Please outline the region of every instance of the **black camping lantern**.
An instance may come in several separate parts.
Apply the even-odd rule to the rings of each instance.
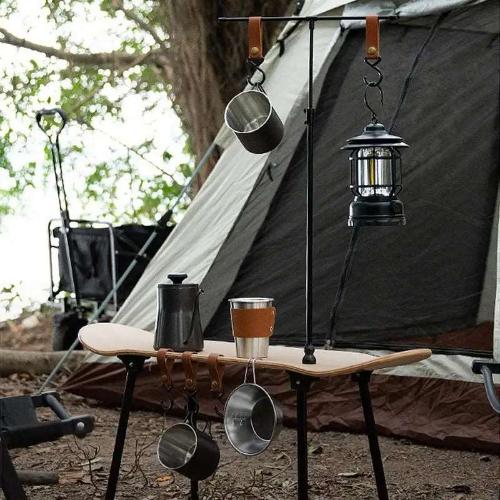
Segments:
[[[348,140],[346,145],[341,148],[351,150],[350,160],[351,166],[351,190],[355,197],[350,205],[348,226],[393,225],[402,225],[406,223],[403,204],[397,197],[402,188],[401,157],[399,149],[409,147],[400,137],[389,134],[381,123],[373,122],[366,126],[362,134]]]

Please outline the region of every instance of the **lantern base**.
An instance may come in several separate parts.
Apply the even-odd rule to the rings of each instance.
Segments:
[[[406,225],[406,218],[404,212],[404,207],[402,202],[396,198],[376,197],[378,196],[366,197],[356,196],[350,206],[348,224],[350,226],[379,226]]]

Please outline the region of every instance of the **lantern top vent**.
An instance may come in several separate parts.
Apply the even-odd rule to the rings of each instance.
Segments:
[[[403,148],[410,147],[401,139],[403,138],[388,133],[383,124],[377,122],[368,124],[364,129],[362,134],[358,136],[350,138],[347,142],[341,149],[355,149],[367,147],[392,147]]]

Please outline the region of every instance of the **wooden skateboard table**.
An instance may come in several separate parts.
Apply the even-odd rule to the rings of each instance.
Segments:
[[[379,500],[389,500],[369,390],[369,383],[371,372],[378,369],[398,366],[417,362],[428,358],[431,354],[430,349],[417,349],[380,356],[375,356],[364,353],[335,350],[315,350],[316,364],[312,365],[301,364],[304,352],[302,348],[282,346],[270,346],[268,358],[256,360],[254,366],[287,371],[297,396],[297,455],[298,499],[304,500],[308,498],[307,419],[307,393],[311,384],[316,378],[352,374],[358,382]],[[80,330],[79,337],[81,344],[90,351],[103,356],[118,356],[126,366],[127,374],[113,456],[105,499],[112,500],[115,496],[136,376],[147,358],[156,357],[158,352],[153,349],[153,333],[132,327],[110,323],[98,323],[86,326]],[[200,363],[207,362],[210,353],[219,354],[218,362],[222,364],[247,364],[250,360],[236,357],[234,342],[204,341],[204,351],[192,355],[192,360]],[[191,481],[191,500],[198,500],[198,481]],[[169,353],[169,355],[180,359],[183,353]]]

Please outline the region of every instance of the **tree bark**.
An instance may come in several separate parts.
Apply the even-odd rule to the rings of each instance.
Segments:
[[[56,472],[45,471],[17,470],[18,479],[22,484],[31,485],[51,485],[59,483],[59,476]]]

